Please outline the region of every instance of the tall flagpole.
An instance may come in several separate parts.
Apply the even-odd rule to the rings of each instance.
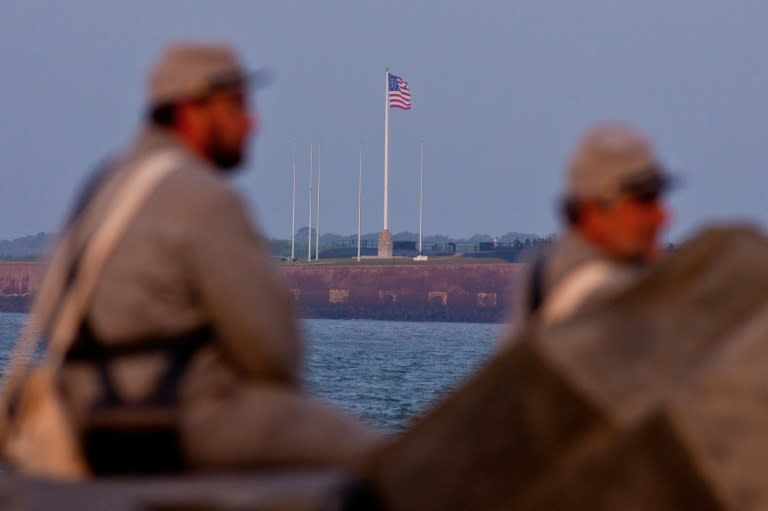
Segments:
[[[362,145],[361,143],[359,153],[359,165],[358,188],[358,212],[357,225],[357,261],[360,262],[361,258],[361,201],[362,179]]]
[[[384,219],[383,230],[379,233],[378,242],[378,250],[377,248],[378,257],[387,258],[392,258],[392,237],[389,231],[388,190],[388,153],[389,131],[389,86],[390,74],[387,68],[385,79],[385,118],[384,141]]]
[[[320,234],[319,236],[320,224],[320,146],[318,143],[317,148],[317,156],[316,160],[317,174],[317,200],[316,209],[317,207],[316,216],[316,233],[315,256],[315,260],[319,260],[319,242]]]
[[[309,174],[309,203],[308,210],[309,214],[308,227],[308,242],[307,259],[309,263],[311,261],[312,249],[312,187],[313,165],[313,147],[310,142]]]
[[[292,189],[292,204],[291,227],[291,262],[295,261],[295,216],[296,184],[296,145],[294,142],[291,147],[293,180]]]
[[[388,231],[388,151],[389,117],[389,72],[387,68],[386,74],[385,99],[384,150],[384,216],[383,227],[384,231]]]
[[[419,191],[419,244],[418,255],[423,255],[423,248],[422,244],[423,232],[423,165],[424,145],[423,140],[420,144],[420,168]]]

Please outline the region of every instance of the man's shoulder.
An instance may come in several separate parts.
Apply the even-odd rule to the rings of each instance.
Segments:
[[[226,178],[219,173],[211,164],[196,156],[166,132],[158,129],[145,129],[140,131],[134,143],[125,151],[121,166],[136,168],[144,164],[154,156],[170,156],[172,163],[176,168],[158,187],[156,193],[168,199],[169,194],[171,199],[179,198],[178,204],[193,206],[200,201],[228,199],[237,199],[237,193]]]
[[[168,156],[172,171],[164,177],[154,190],[143,208],[139,221],[144,225],[151,225],[150,229],[184,243],[189,240],[199,240],[201,231],[211,235],[236,228],[243,230],[253,228],[251,217],[244,202],[229,180],[203,161],[182,150],[178,151],[171,148],[166,153],[163,149],[151,151],[138,155],[125,163],[125,171],[129,174],[154,156]]]
[[[158,194],[165,200],[178,207],[194,209],[204,205],[225,202],[239,203],[240,199],[239,194],[228,180],[216,172],[213,167],[189,155],[179,154],[176,164],[178,167],[158,189]]]
[[[547,287],[553,287],[573,271],[584,264],[595,261],[600,261],[604,260],[603,254],[580,235],[572,231],[565,231],[553,245],[547,256]]]

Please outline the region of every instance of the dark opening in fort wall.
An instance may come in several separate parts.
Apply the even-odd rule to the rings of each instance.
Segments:
[[[0,266],[0,312],[26,312],[31,304],[32,294],[37,290],[40,280],[42,271],[39,263],[32,261],[1,261]]]
[[[449,263],[439,264],[357,265],[351,263],[343,265],[286,265],[278,267],[294,297],[298,315],[308,318],[369,319],[394,320],[492,322],[503,321],[512,305],[510,288],[523,265],[506,263]],[[33,262],[0,262],[0,312],[23,312],[28,310],[32,296],[39,284],[41,271],[40,264]]]

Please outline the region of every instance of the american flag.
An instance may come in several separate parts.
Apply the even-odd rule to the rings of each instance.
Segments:
[[[411,94],[407,82],[400,77],[392,74],[389,74],[389,106],[392,108],[398,108],[406,110],[411,109]]]

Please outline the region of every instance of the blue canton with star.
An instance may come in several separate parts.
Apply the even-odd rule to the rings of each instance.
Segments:
[[[390,74],[389,77],[389,91],[399,91],[400,89],[398,85],[398,77],[395,75]]]

